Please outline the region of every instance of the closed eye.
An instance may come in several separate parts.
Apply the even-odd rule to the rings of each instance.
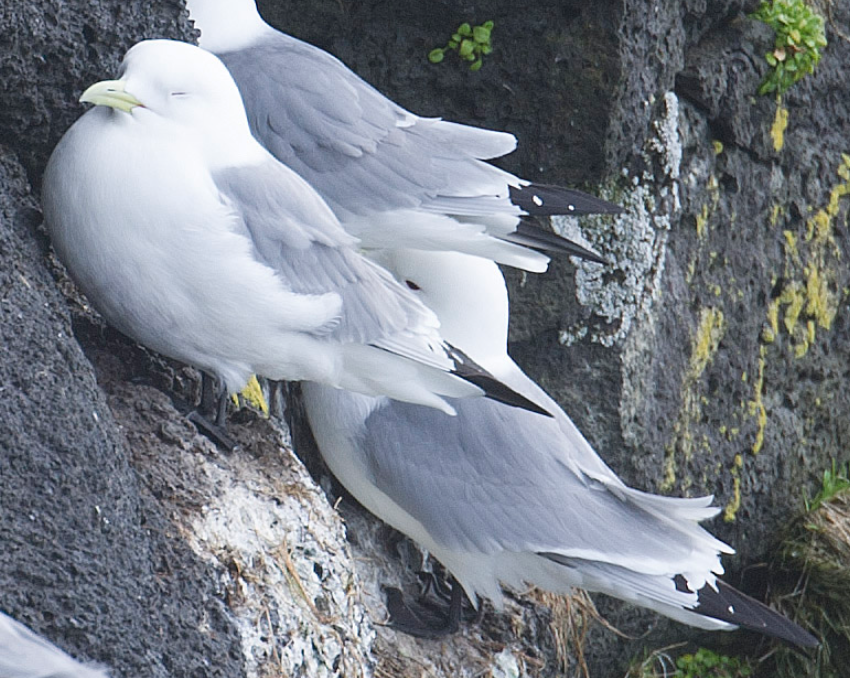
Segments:
[[[188,96],[189,92],[179,91],[174,91],[169,94],[173,97],[183,97]]]

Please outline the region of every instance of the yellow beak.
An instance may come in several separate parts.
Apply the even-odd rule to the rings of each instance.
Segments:
[[[82,95],[79,100],[81,102],[88,102],[98,105],[107,106],[125,112],[130,112],[134,107],[144,106],[135,96],[130,93],[125,91],[125,85],[123,81],[119,80],[107,80],[98,82],[90,86]]]

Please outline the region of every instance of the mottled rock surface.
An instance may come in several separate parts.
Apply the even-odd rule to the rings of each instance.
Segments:
[[[741,0],[584,3],[542,0],[521,8],[510,2],[375,0],[369,2],[265,0],[260,7],[272,23],[333,52],[380,89],[417,113],[513,131],[520,149],[499,163],[526,178],[600,191],[628,208],[623,218],[583,222],[584,235],[617,264],[610,272],[557,260],[543,277],[511,273],[513,355],[560,401],[606,460],[635,487],[672,494],[714,493],[724,512],[709,528],[739,550],[728,562],[730,580],[759,596],[765,586],[761,567],[779,527],[793,514],[830,459],[848,460],[848,293],[847,238],[850,136],[850,45],[828,24],[829,45],[818,69],[779,100],[754,94],[765,72],[772,31],[746,17],[756,4]],[[242,451],[218,453],[182,420],[196,387],[195,373],[139,349],[101,324],[52,260],[39,223],[37,190],[50,149],[83,108],[75,102],[85,85],[113,74],[124,51],[141,37],[192,37],[180,0],[147,2],[14,0],[0,8],[0,405],[0,606],[80,657],[110,663],[117,676],[361,675],[557,675],[577,666],[564,601],[533,595],[510,597],[506,615],[485,608],[483,623],[441,643],[412,640],[370,623],[383,621],[381,582],[416,589],[407,565],[419,555],[342,496],[351,544],[275,425],[247,415],[233,423]],[[600,608],[612,622],[639,640],[626,640],[597,625],[591,628],[584,656],[593,678],[621,677],[630,658],[695,635],[652,614],[599,599]],[[451,55],[435,66],[426,57],[461,23],[494,20],[494,51],[476,74]],[[717,633],[699,642],[752,647],[752,637]],[[323,477],[303,430],[295,433],[317,479]],[[849,25],[850,6],[830,2],[835,26]]]

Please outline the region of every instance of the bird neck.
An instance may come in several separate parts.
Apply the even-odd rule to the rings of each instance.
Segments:
[[[244,48],[258,41],[263,34],[271,29],[258,12],[255,0],[187,0],[187,8],[196,27],[200,32],[199,45],[207,50],[218,54]]]

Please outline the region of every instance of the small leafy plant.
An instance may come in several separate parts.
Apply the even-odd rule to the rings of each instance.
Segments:
[[[685,643],[654,651],[647,656],[639,663],[633,663],[625,678],[750,678],[753,671],[751,661],[745,658],[740,658],[723,655],[705,648],[700,648],[694,653],[683,654],[675,660],[668,654],[668,650],[674,650]]]
[[[821,58],[821,49],[827,45],[823,18],[807,6],[803,0],[763,0],[751,18],[764,22],[776,32],[774,49],[764,56],[772,69],[760,85],[758,91],[761,96],[774,91],[781,95],[790,87],[806,75],[812,73]]]
[[[705,648],[700,648],[693,654],[686,654],[679,657],[676,662],[677,667],[676,678],[746,678],[751,675],[752,669],[748,662],[739,658],[719,654]]]
[[[479,71],[483,64],[483,56],[492,53],[491,34],[494,25],[494,21],[487,21],[482,24],[473,27],[468,23],[462,23],[451,37],[446,47],[433,49],[427,56],[432,63],[438,63],[443,61],[446,52],[455,49],[462,60],[474,62],[470,65],[470,71]]]

